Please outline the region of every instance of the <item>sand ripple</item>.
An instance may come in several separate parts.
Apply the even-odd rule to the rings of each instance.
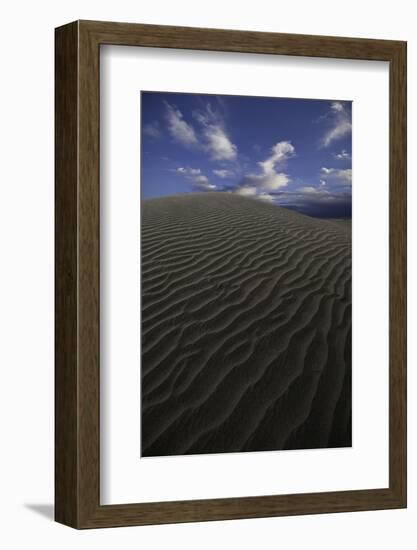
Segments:
[[[351,227],[349,222],[318,220],[269,204],[226,193],[199,193],[144,201],[142,211],[142,454],[148,456],[351,446]]]

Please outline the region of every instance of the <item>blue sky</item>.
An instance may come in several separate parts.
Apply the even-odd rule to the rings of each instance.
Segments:
[[[350,218],[352,180],[351,145],[352,111],[351,101],[317,100],[152,92],[141,92],[142,121],[141,138],[142,155],[141,180],[142,199],[185,193],[219,191],[233,193],[276,204],[317,217]]]

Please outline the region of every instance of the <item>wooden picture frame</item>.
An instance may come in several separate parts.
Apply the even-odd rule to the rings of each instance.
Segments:
[[[56,521],[75,528],[92,528],[340,512],[406,507],[406,42],[328,37],[87,21],[77,21],[56,29],[56,321],[55,482],[56,486],[55,507]],[[365,60],[389,61],[390,97],[390,161],[389,278],[389,488],[316,493],[115,505],[100,505],[99,489],[100,402],[99,309],[99,64],[100,46],[105,44],[151,47]]]

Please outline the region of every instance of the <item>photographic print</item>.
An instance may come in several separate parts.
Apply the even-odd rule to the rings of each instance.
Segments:
[[[346,100],[273,98],[142,91],[141,100],[141,457],[346,447],[352,445],[351,280],[352,156],[352,103]]]
[[[407,42],[399,41],[80,20],[55,28],[55,521],[79,529],[86,529],[407,508],[406,268],[407,264]],[[354,364],[352,389],[352,220],[352,190],[354,199]]]

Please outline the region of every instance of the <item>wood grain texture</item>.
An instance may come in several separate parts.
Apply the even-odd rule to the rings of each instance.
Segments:
[[[78,145],[77,141],[78,77],[78,50],[77,46],[78,32],[77,24],[73,23],[65,28],[65,32],[56,32],[55,77],[56,81],[55,94],[55,171],[56,175],[55,188],[55,516],[56,520],[69,525],[77,525],[78,477],[77,448],[79,444],[77,429],[77,378],[77,351],[78,347],[77,330],[77,248],[78,235],[77,220]]]
[[[77,528],[89,528],[245,518],[399,508],[406,507],[406,46],[405,42],[176,27],[80,21],[56,29],[56,521]],[[99,168],[99,52],[101,44],[111,44],[204,50],[389,61],[390,65],[390,394],[390,487],[382,489],[322,493],[104,506],[100,505],[99,430],[100,419],[99,406],[100,371],[99,344]]]
[[[407,445],[406,417],[407,407],[406,375],[407,353],[406,337],[407,333],[407,225],[407,162],[407,93],[406,82],[407,60],[406,45],[404,42],[401,48],[396,48],[390,63],[390,181],[389,196],[390,212],[389,235],[389,334],[390,364],[389,430],[390,438],[389,471],[390,487],[397,496],[406,503],[407,481],[406,475]]]

